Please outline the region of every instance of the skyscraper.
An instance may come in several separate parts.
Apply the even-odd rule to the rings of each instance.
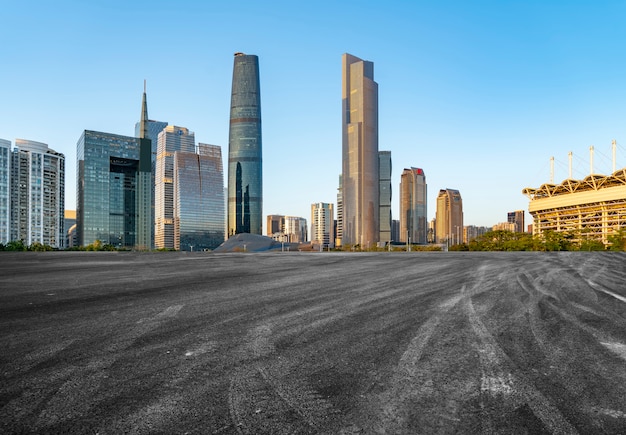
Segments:
[[[77,242],[79,246],[89,245],[97,240],[118,247],[147,249],[150,245],[146,228],[150,222],[150,190],[146,189],[145,184],[150,178],[150,145],[148,141],[138,138],[100,132],[85,130],[79,139],[77,145],[77,208],[76,212]]]
[[[427,220],[427,188],[424,171],[420,168],[413,168],[405,169],[401,175],[400,192],[400,241],[407,242],[409,237],[411,243],[426,244],[428,231]]]
[[[65,169],[65,159],[64,155],[48,148],[47,144],[21,139],[16,139],[11,161],[11,195],[10,206],[11,212],[10,239],[14,241],[21,240],[27,245],[38,243],[58,248],[65,247],[64,217]]]
[[[446,243],[450,245],[463,243],[463,213],[461,196],[459,190],[449,189],[441,189],[438,194],[436,216],[436,237],[438,243]]]
[[[144,81],[144,92],[142,102],[142,109],[140,121],[135,124],[135,137],[150,140],[151,147],[150,172],[150,201],[151,199],[150,208],[151,208],[150,219],[148,226],[150,234],[150,246],[154,247],[155,208],[155,183],[156,163],[158,140],[158,135],[169,123],[158,121],[148,119],[146,91]]]
[[[152,145],[151,140],[148,135],[149,130],[147,105],[146,84],[144,80],[144,90],[142,98],[142,108],[141,113],[139,143],[140,141],[140,155],[137,176],[137,203],[138,215],[142,217],[137,222],[137,231],[136,246],[146,249],[150,249],[154,247],[154,224],[153,220],[154,210],[154,175],[152,163]]]
[[[157,156],[155,180],[155,226],[154,233],[155,247],[159,249],[175,249],[174,232],[174,152],[195,153],[195,135],[186,128],[170,125],[165,128],[158,136]]]
[[[0,243],[5,244],[10,241],[10,198],[11,186],[10,182],[11,168],[11,142],[0,138]]]
[[[368,247],[379,241],[379,178],[378,133],[378,85],[374,80],[373,63],[345,53],[342,57],[342,195],[343,201],[342,220],[342,244]]]
[[[258,56],[254,55],[246,55],[242,53],[235,53],[234,62],[230,114],[228,176],[228,237],[241,233],[262,234],[262,142],[260,87]]]
[[[392,193],[391,176],[392,170],[391,151],[379,151],[379,211],[379,223],[380,229],[379,242],[392,242],[391,228],[392,214],[391,209]]]
[[[225,213],[224,206],[223,173],[221,147],[213,145],[199,143],[198,148],[198,154],[194,153],[178,151],[174,152],[174,175],[173,179],[174,199],[173,217],[174,221],[174,248],[178,250],[193,250],[214,249],[224,241],[224,227]]]
[[[315,203],[311,205],[311,240],[312,244],[320,245],[323,248],[330,248],[334,247],[334,221],[333,204],[327,203]]]

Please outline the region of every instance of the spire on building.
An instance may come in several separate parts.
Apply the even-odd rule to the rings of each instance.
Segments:
[[[148,115],[147,106],[146,85],[146,81],[144,78],[144,90],[142,100],[142,111],[140,121],[140,135],[139,137],[144,139],[148,138]]]

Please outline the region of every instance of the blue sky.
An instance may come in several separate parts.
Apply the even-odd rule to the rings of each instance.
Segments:
[[[626,73],[624,52],[626,1],[320,1],[314,2],[260,1],[56,1],[4,0],[1,12],[0,139],[22,138],[43,142],[66,156],[66,209],[75,208],[76,143],[84,128],[134,136],[134,124],[139,118],[144,78],[148,83],[148,108],[150,118],[189,128],[199,142],[221,145],[225,161],[228,153],[228,126],[233,52],[259,55],[263,123],[264,213],[310,217],[311,202],[336,202],[338,176],[341,170],[341,55],[346,52],[373,62],[379,89],[379,150],[392,150],[393,216],[397,220],[400,173],[404,167],[422,167],[428,180],[428,219],[434,217],[438,189],[459,189],[463,198],[465,224],[490,226],[506,220],[506,212],[528,208],[528,200],[520,191],[550,181],[549,157],[555,156],[555,181],[568,178],[567,152],[574,152],[574,179],[589,175],[589,146],[595,145],[594,173],[611,173],[611,139],[618,140],[617,168],[626,167]]]

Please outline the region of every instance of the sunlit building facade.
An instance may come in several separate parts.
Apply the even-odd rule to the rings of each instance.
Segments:
[[[11,142],[0,138],[0,243],[5,244],[10,241],[10,224],[11,220],[10,207],[10,197],[11,187],[10,183],[11,177]]]
[[[391,151],[379,151],[379,229],[379,241],[388,243],[392,241],[391,227],[392,217],[391,207],[392,199],[392,191],[391,178],[392,168]]]
[[[321,246],[323,248],[334,248],[334,215],[333,204],[329,203],[315,203],[311,205],[311,240],[312,244]]]
[[[374,80],[374,64],[345,53],[342,57],[342,197],[343,201],[342,212],[342,245],[359,245],[364,248],[375,245],[379,240],[380,233],[379,216],[379,166],[378,143],[378,85]]]
[[[525,210],[517,210],[515,211],[507,213],[507,222],[514,225],[512,231],[515,232],[521,233],[525,232]]]
[[[10,165],[11,185],[10,211],[11,209],[10,238],[13,241],[21,240],[27,245],[38,243],[57,248],[65,248],[64,214],[65,170],[65,156],[51,149],[45,144],[38,142],[20,139],[16,139]]]
[[[150,142],[139,138],[95,131],[85,130],[77,143],[77,197],[76,222],[77,242],[79,246],[85,246],[98,241],[120,248],[148,249],[150,245],[149,230],[151,219],[151,195],[149,187],[150,173]]]
[[[342,182],[342,175],[339,175],[339,185],[337,191],[337,206],[336,210],[337,216],[336,222],[335,241],[335,246],[342,246],[343,228],[343,205]]]
[[[524,188],[523,193],[530,199],[529,211],[533,218],[533,235],[541,235],[547,232],[565,233],[570,235],[571,242],[580,242],[590,240],[599,241],[608,246],[610,242],[609,237],[626,227],[626,168],[622,168],[611,175],[592,174],[582,180],[568,179],[557,185],[553,184],[545,184],[537,188]]]
[[[309,240],[308,239],[307,222],[305,218],[292,216],[285,216],[285,228],[284,232],[286,237],[286,241],[293,243],[303,243]]]
[[[408,169],[404,169],[401,175],[400,192],[400,241],[421,244],[426,244],[428,241],[427,202],[427,187],[425,175],[423,169],[413,167]]]
[[[158,138],[155,180],[155,212],[154,245],[156,249],[176,249],[174,237],[175,230],[174,225],[174,153],[179,152],[195,154],[195,135],[186,128],[170,125],[160,132]]]
[[[270,237],[274,236],[278,234],[283,234],[285,225],[285,215],[267,215],[266,222],[266,235]]]
[[[174,223],[174,249],[187,251],[212,250],[221,244],[224,240],[224,222],[225,218],[222,162],[221,147],[213,145],[199,143],[197,153],[182,152],[178,151],[174,152],[174,175],[173,179],[174,201],[173,219]]]
[[[437,199],[436,220],[436,238],[438,243],[454,245],[463,243],[463,214],[462,199],[459,191],[452,189],[440,189]]]
[[[241,233],[262,234],[262,191],[262,139],[260,85],[258,56],[252,55],[246,55],[242,53],[235,53],[232,83],[230,114],[228,171],[228,237]]]

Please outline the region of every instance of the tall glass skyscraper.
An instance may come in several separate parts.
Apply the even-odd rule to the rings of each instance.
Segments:
[[[156,248],[163,249],[175,249],[174,234],[174,156],[175,152],[182,152],[195,154],[195,135],[186,128],[172,125],[167,127],[158,135],[158,140],[155,182],[155,228],[154,235]]]
[[[358,245],[367,248],[379,241],[379,167],[378,144],[378,85],[374,80],[374,67],[372,62],[366,61],[345,53],[342,57],[342,193],[343,202],[342,217],[342,245]]]
[[[391,209],[392,195],[391,174],[392,170],[391,151],[379,151],[379,223],[380,229],[379,242],[392,242],[391,229],[392,214]]]
[[[140,248],[145,249],[151,245],[145,230],[150,221],[150,191],[145,189],[145,182],[150,179],[150,146],[149,141],[137,138],[107,133],[85,130],[77,143],[77,241],[79,246],[89,245],[97,240],[117,247]]]
[[[197,153],[175,151],[174,156],[174,208],[173,212],[174,224],[174,247],[178,250],[193,250],[214,249],[224,241],[224,219],[225,221],[222,154],[220,146],[199,143]]]
[[[262,234],[262,140],[260,86],[258,57],[254,55],[246,55],[242,53],[235,53],[232,86],[230,114],[229,145],[228,176],[228,237],[241,233]]]
[[[399,235],[400,241],[421,244],[426,244],[428,231],[427,218],[427,188],[425,174],[422,168],[412,168],[403,170],[401,175],[400,192],[400,229]]]
[[[9,140],[0,139],[0,243],[5,244],[10,241],[10,194],[11,190],[10,182],[11,143]]]
[[[23,240],[26,245],[39,243],[58,248],[65,247],[64,219],[65,167],[65,159],[64,155],[48,148],[47,144],[21,139],[16,139],[11,164],[11,229],[10,239],[14,241]]]

